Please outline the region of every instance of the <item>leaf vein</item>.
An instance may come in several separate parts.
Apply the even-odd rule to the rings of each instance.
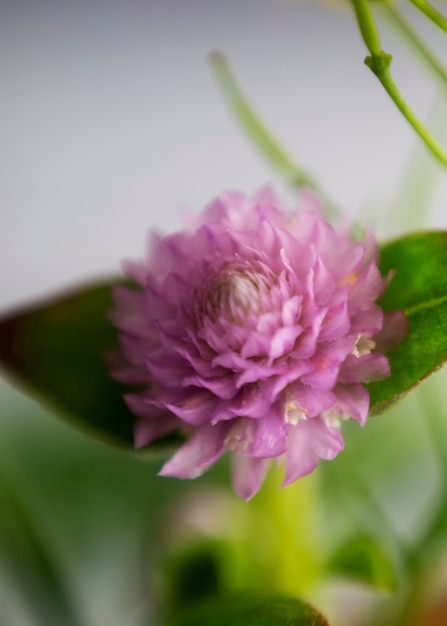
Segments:
[[[408,317],[422,310],[434,307],[439,305],[447,301],[447,293],[446,295],[436,298],[432,299],[428,301],[412,306],[408,308],[404,308],[404,311],[407,316]]]

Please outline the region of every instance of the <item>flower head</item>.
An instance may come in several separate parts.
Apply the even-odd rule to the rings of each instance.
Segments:
[[[377,249],[370,234],[363,243],[354,243],[347,228],[336,232],[320,215],[312,196],[293,215],[284,214],[270,189],[265,189],[253,199],[238,193],[228,193],[213,201],[188,230],[165,237],[153,236],[147,261],[126,265],[127,274],[139,284],[139,288],[116,287],[113,320],[120,331],[120,355],[113,375],[126,383],[140,386],[140,391],[124,396],[130,409],[136,416],[135,443],[138,448],[173,431],[185,431],[187,440],[161,470],[161,475],[191,478],[198,476],[229,449],[233,458],[233,484],[237,494],[248,500],[260,487],[269,459],[281,457],[285,465],[285,485],[311,472],[322,459],[333,459],[344,446],[339,422],[350,417],[364,424],[369,410],[369,394],[362,384],[390,375],[387,358],[375,351],[374,337],[383,327],[383,312],[376,302],[385,286],[376,263]]]

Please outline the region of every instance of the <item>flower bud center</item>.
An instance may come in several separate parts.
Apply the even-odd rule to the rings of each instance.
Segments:
[[[216,276],[209,287],[206,292],[206,309],[208,314],[213,318],[223,315],[227,319],[232,322],[240,322],[244,320],[249,313],[260,313],[262,306],[262,298],[261,287],[264,286],[264,278],[261,274],[246,269],[238,268],[225,268]]]

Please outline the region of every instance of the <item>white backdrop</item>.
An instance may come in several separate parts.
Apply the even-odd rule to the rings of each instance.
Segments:
[[[76,2],[53,0],[4,0],[0,5],[0,72],[2,89],[0,127],[0,211],[0,307],[9,307],[86,278],[116,271],[122,258],[140,256],[149,227],[167,230],[180,227],[179,211],[184,205],[198,210],[224,188],[237,188],[249,192],[268,181],[280,185],[279,179],[254,150],[227,111],[211,75],[206,58],[211,49],[224,49],[238,78],[257,110],[297,159],[311,171],[350,213],[368,205],[378,216],[400,189],[404,162],[417,141],[363,62],[365,51],[349,9],[337,10],[316,2],[268,0],[87,0]],[[403,58],[400,43],[383,31],[385,46],[396,53],[394,64],[397,80],[418,112],[426,117],[436,94],[434,83],[411,57]],[[434,200],[439,215],[447,195],[444,189]]]

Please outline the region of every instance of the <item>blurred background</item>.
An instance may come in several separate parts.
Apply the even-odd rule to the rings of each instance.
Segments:
[[[0,4],[0,73],[2,89],[0,127],[0,304],[2,312],[85,281],[119,272],[122,259],[141,257],[150,228],[165,232],[180,228],[183,209],[197,211],[225,188],[251,192],[269,181],[292,201],[294,195],[251,145],[230,114],[211,75],[207,55],[216,48],[225,52],[243,89],[262,118],[289,151],[351,215],[362,215],[374,223],[381,238],[426,225],[446,226],[446,173],[428,156],[364,63],[365,49],[348,6],[313,1],[247,0],[80,0],[3,0]],[[237,510],[250,528],[266,506],[261,495],[243,506],[229,495],[226,463],[193,484],[156,478],[157,462],[147,464],[89,440],[58,421],[35,403],[2,381],[0,391],[0,503],[11,518],[0,523],[0,625],[11,626],[68,623],[67,613],[76,625],[141,625],[155,620],[157,597],[166,592],[162,575],[148,564],[157,557],[158,525],[188,509],[187,496],[215,504],[211,510]],[[401,477],[384,471],[383,458],[396,459],[396,441],[402,442],[401,415],[405,414],[407,443],[400,449],[415,483],[422,481],[427,502],[435,498],[440,475],[418,421],[418,397],[389,419],[393,427],[372,426],[367,446],[364,431],[353,433],[363,457],[376,441],[381,453],[366,460],[367,471],[386,487],[382,499],[397,506],[389,515],[412,524],[421,512],[408,510],[410,498],[396,503]],[[440,93],[437,84],[387,25],[381,29],[385,50],[392,52],[395,79],[418,114],[441,135],[446,125],[439,112]],[[445,59],[446,46],[441,35],[411,11],[407,15]],[[337,621],[337,601],[320,591],[312,596]],[[241,572],[251,569],[242,556]],[[191,526],[207,534],[196,519]],[[208,529],[213,514],[204,512]],[[340,511],[339,528],[346,527]]]

